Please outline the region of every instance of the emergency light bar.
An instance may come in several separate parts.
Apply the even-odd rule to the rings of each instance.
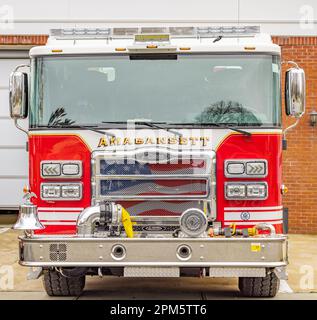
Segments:
[[[78,28],[56,29],[50,29],[50,35],[56,39],[70,39],[74,40],[79,39],[98,39],[121,38],[126,38],[138,40],[136,37],[141,38],[140,35],[147,35],[150,39],[149,35],[156,35],[155,41],[166,41],[167,34],[172,38],[180,37],[193,38],[209,37],[209,38],[221,36],[224,37],[232,37],[243,36],[247,37],[254,36],[260,32],[260,26],[242,26],[216,26],[194,27],[138,27],[116,28]],[[157,37],[159,34],[162,37]]]

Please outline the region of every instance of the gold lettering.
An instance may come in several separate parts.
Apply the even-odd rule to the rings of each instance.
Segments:
[[[196,145],[196,141],[198,141],[198,138],[196,137],[190,137],[189,140],[191,141],[191,145]]]
[[[155,144],[154,140],[152,139],[154,138],[148,137],[147,136],[145,143],[146,144]]]
[[[107,139],[105,138],[100,138],[99,142],[98,147],[103,147],[108,146]]]
[[[204,142],[202,144],[202,146],[206,146],[207,145],[207,141],[209,141],[209,137],[200,137],[200,141]]]
[[[132,138],[127,137],[123,139],[122,145],[130,145],[134,143],[135,145],[150,144],[173,144],[186,145],[189,143],[192,145],[196,145],[198,140],[202,142],[202,146],[207,146],[207,142],[210,141],[210,138],[205,136],[206,137],[179,137],[181,138],[173,137],[159,137],[155,139],[151,137],[148,137],[144,138],[138,137],[132,140],[130,139]],[[115,146],[117,146],[121,144],[121,139],[116,137],[112,137],[108,139],[104,137],[103,137],[99,139],[98,147]]]
[[[182,145],[187,145],[188,143],[188,138],[180,137],[179,140],[179,144]]]
[[[135,138],[135,144],[140,145],[140,144],[144,144],[144,139],[140,138]]]
[[[164,137],[160,138],[157,138],[157,144],[166,144],[166,138]]]
[[[168,144],[177,144],[177,138],[175,137],[172,137],[168,138]]]
[[[116,145],[120,145],[120,138],[112,137],[110,139],[110,144],[111,146]]]
[[[126,138],[128,137],[124,138],[123,143],[123,145],[127,145],[127,144],[131,145],[132,144],[130,138]]]

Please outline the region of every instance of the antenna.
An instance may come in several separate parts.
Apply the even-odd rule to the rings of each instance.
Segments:
[[[237,4],[238,8],[237,7],[238,13],[237,11],[237,16],[238,22],[237,20],[238,26],[239,28],[240,24],[240,0],[237,0]],[[239,44],[239,42],[240,40],[238,36],[237,40]]]
[[[238,4],[238,11],[237,15],[239,16],[237,16],[238,20],[238,27],[240,24],[240,0],[237,0]]]

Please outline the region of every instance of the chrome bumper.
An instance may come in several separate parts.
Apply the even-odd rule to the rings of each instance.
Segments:
[[[26,237],[20,237],[20,264],[24,266],[51,267],[77,267],[81,266],[94,267],[196,267],[202,267],[269,268],[283,267],[287,265],[287,237],[280,235],[270,237],[236,238],[147,238],[98,238],[62,237],[34,236],[30,238]],[[185,259],[179,255],[178,248],[183,245],[189,246],[191,254]],[[113,248],[118,245],[122,246],[125,254],[119,258],[113,254]]]

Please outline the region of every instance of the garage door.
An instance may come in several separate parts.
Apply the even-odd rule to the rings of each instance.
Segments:
[[[26,143],[27,139],[26,134],[16,129],[9,115],[9,107],[8,103],[9,91],[8,89],[9,75],[16,65],[29,63],[27,51],[0,51],[0,210],[17,209],[18,205],[21,203],[23,194],[22,192],[23,186],[28,183],[28,154],[26,151]],[[27,128],[27,120],[23,120],[21,123],[22,127]]]

